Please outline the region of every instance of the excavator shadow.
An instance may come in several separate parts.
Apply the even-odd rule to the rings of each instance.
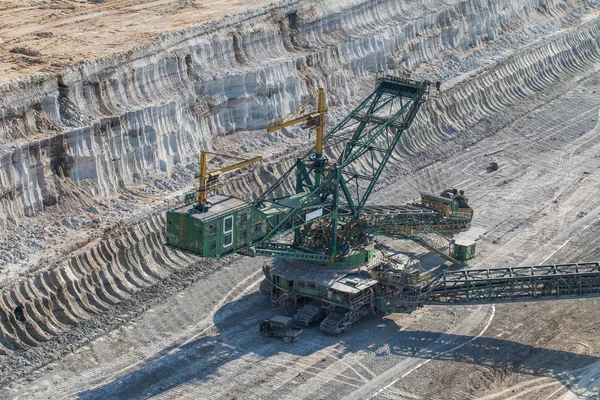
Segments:
[[[213,317],[214,329],[211,335],[202,337],[185,344],[172,346],[134,370],[100,387],[81,392],[78,399],[148,399],[169,391],[176,397],[179,390],[198,398],[218,397],[230,391],[233,397],[244,398],[243,390],[230,384],[241,381],[255,382],[246,387],[258,385],[268,376],[258,372],[264,367],[276,380],[278,372],[273,372],[273,365],[277,366],[276,371],[292,370],[314,375],[315,368],[309,364],[323,362],[334,364],[344,357],[343,364],[347,365],[368,351],[369,357],[361,362],[363,366],[375,363],[372,367],[377,373],[367,377],[367,380],[354,382],[353,391],[380,375],[382,363],[391,363],[385,369],[396,368],[404,362],[419,359],[424,361],[434,359],[443,362],[462,363],[488,368],[495,374],[517,373],[540,378],[552,378],[571,390],[578,378],[577,370],[599,361],[598,357],[532,346],[505,339],[449,334],[419,330],[400,330],[396,322],[382,314],[378,314],[340,336],[326,336],[317,328],[305,329],[298,341],[288,344],[277,338],[264,338],[258,334],[259,321],[277,315],[278,310],[271,307],[269,299],[263,293],[253,293],[225,305]]]

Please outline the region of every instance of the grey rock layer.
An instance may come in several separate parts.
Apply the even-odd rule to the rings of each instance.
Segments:
[[[528,27],[533,31],[548,29],[584,5],[581,1],[531,0],[409,1],[405,0],[355,1],[318,2],[292,2],[167,35],[148,46],[132,50],[127,54],[90,61],[65,70],[58,76],[43,76],[0,87],[0,227],[8,220],[36,214],[77,190],[96,196],[109,196],[121,188],[152,178],[171,175],[176,164],[194,162],[199,148],[210,148],[214,137],[239,131],[264,129],[268,120],[288,112],[308,93],[321,85],[329,91],[331,105],[348,105],[365,93],[365,84],[377,70],[416,69],[427,63],[442,66],[437,75],[444,79],[444,64],[461,63],[462,57],[509,33]],[[65,179],[75,183],[75,187],[64,183]]]

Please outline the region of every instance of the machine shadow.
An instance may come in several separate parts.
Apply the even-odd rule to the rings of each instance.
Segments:
[[[424,331],[394,330],[397,325],[383,314],[378,314],[358,325],[354,331],[335,337],[325,335],[318,331],[318,327],[308,329],[296,343],[284,343],[281,339],[261,337],[258,332],[259,320],[276,315],[278,310],[271,308],[267,296],[261,293],[253,293],[223,306],[215,315],[213,320],[217,333],[213,336],[204,336],[185,344],[167,348],[154,358],[148,360],[137,370],[126,374],[100,387],[81,392],[77,399],[148,399],[167,391],[196,382],[207,382],[223,375],[220,369],[244,357],[251,363],[282,353],[294,356],[307,356],[335,344],[345,347],[344,353],[355,353],[366,348],[371,348],[376,357],[393,355],[403,357],[458,362],[488,367],[498,372],[510,371],[540,377],[556,378],[569,388],[577,377],[569,372],[598,361],[599,357],[531,346],[503,339],[467,336]],[[389,340],[381,340],[381,333],[386,330],[393,332]],[[470,341],[467,345],[446,353],[443,352]],[[379,352],[378,346],[385,347],[389,353]],[[285,368],[286,360],[280,360],[281,368]]]

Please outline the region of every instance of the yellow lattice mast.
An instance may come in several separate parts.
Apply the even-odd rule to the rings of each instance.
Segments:
[[[221,154],[211,153],[201,150],[199,160],[200,171],[198,176],[199,180],[198,198],[198,202],[202,207],[206,207],[207,201],[207,194],[212,191],[222,186],[222,184],[216,183],[220,175],[243,167],[254,163],[262,161],[262,157],[258,156],[251,159],[241,161],[230,166],[223,167],[217,170],[209,172],[207,168],[207,154],[213,154],[225,157],[232,158],[231,156]]]
[[[291,113],[283,118],[271,121],[267,128],[267,132],[272,132],[283,128],[292,125],[306,121],[305,128],[315,129],[316,133],[316,143],[315,150],[317,159],[322,158],[323,150],[323,136],[325,120],[324,116],[327,112],[325,105],[325,90],[320,88],[313,93]],[[310,113],[303,113],[304,111],[316,98],[317,100],[317,111]]]

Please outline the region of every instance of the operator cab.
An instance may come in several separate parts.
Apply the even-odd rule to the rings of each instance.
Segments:
[[[172,246],[197,253],[205,257],[219,257],[236,252],[245,247],[254,239],[264,236],[265,228],[263,221],[259,214],[249,203],[231,196],[216,195],[209,198],[207,205],[204,209],[197,208],[197,204],[188,204],[176,209],[167,212],[167,243]]]

